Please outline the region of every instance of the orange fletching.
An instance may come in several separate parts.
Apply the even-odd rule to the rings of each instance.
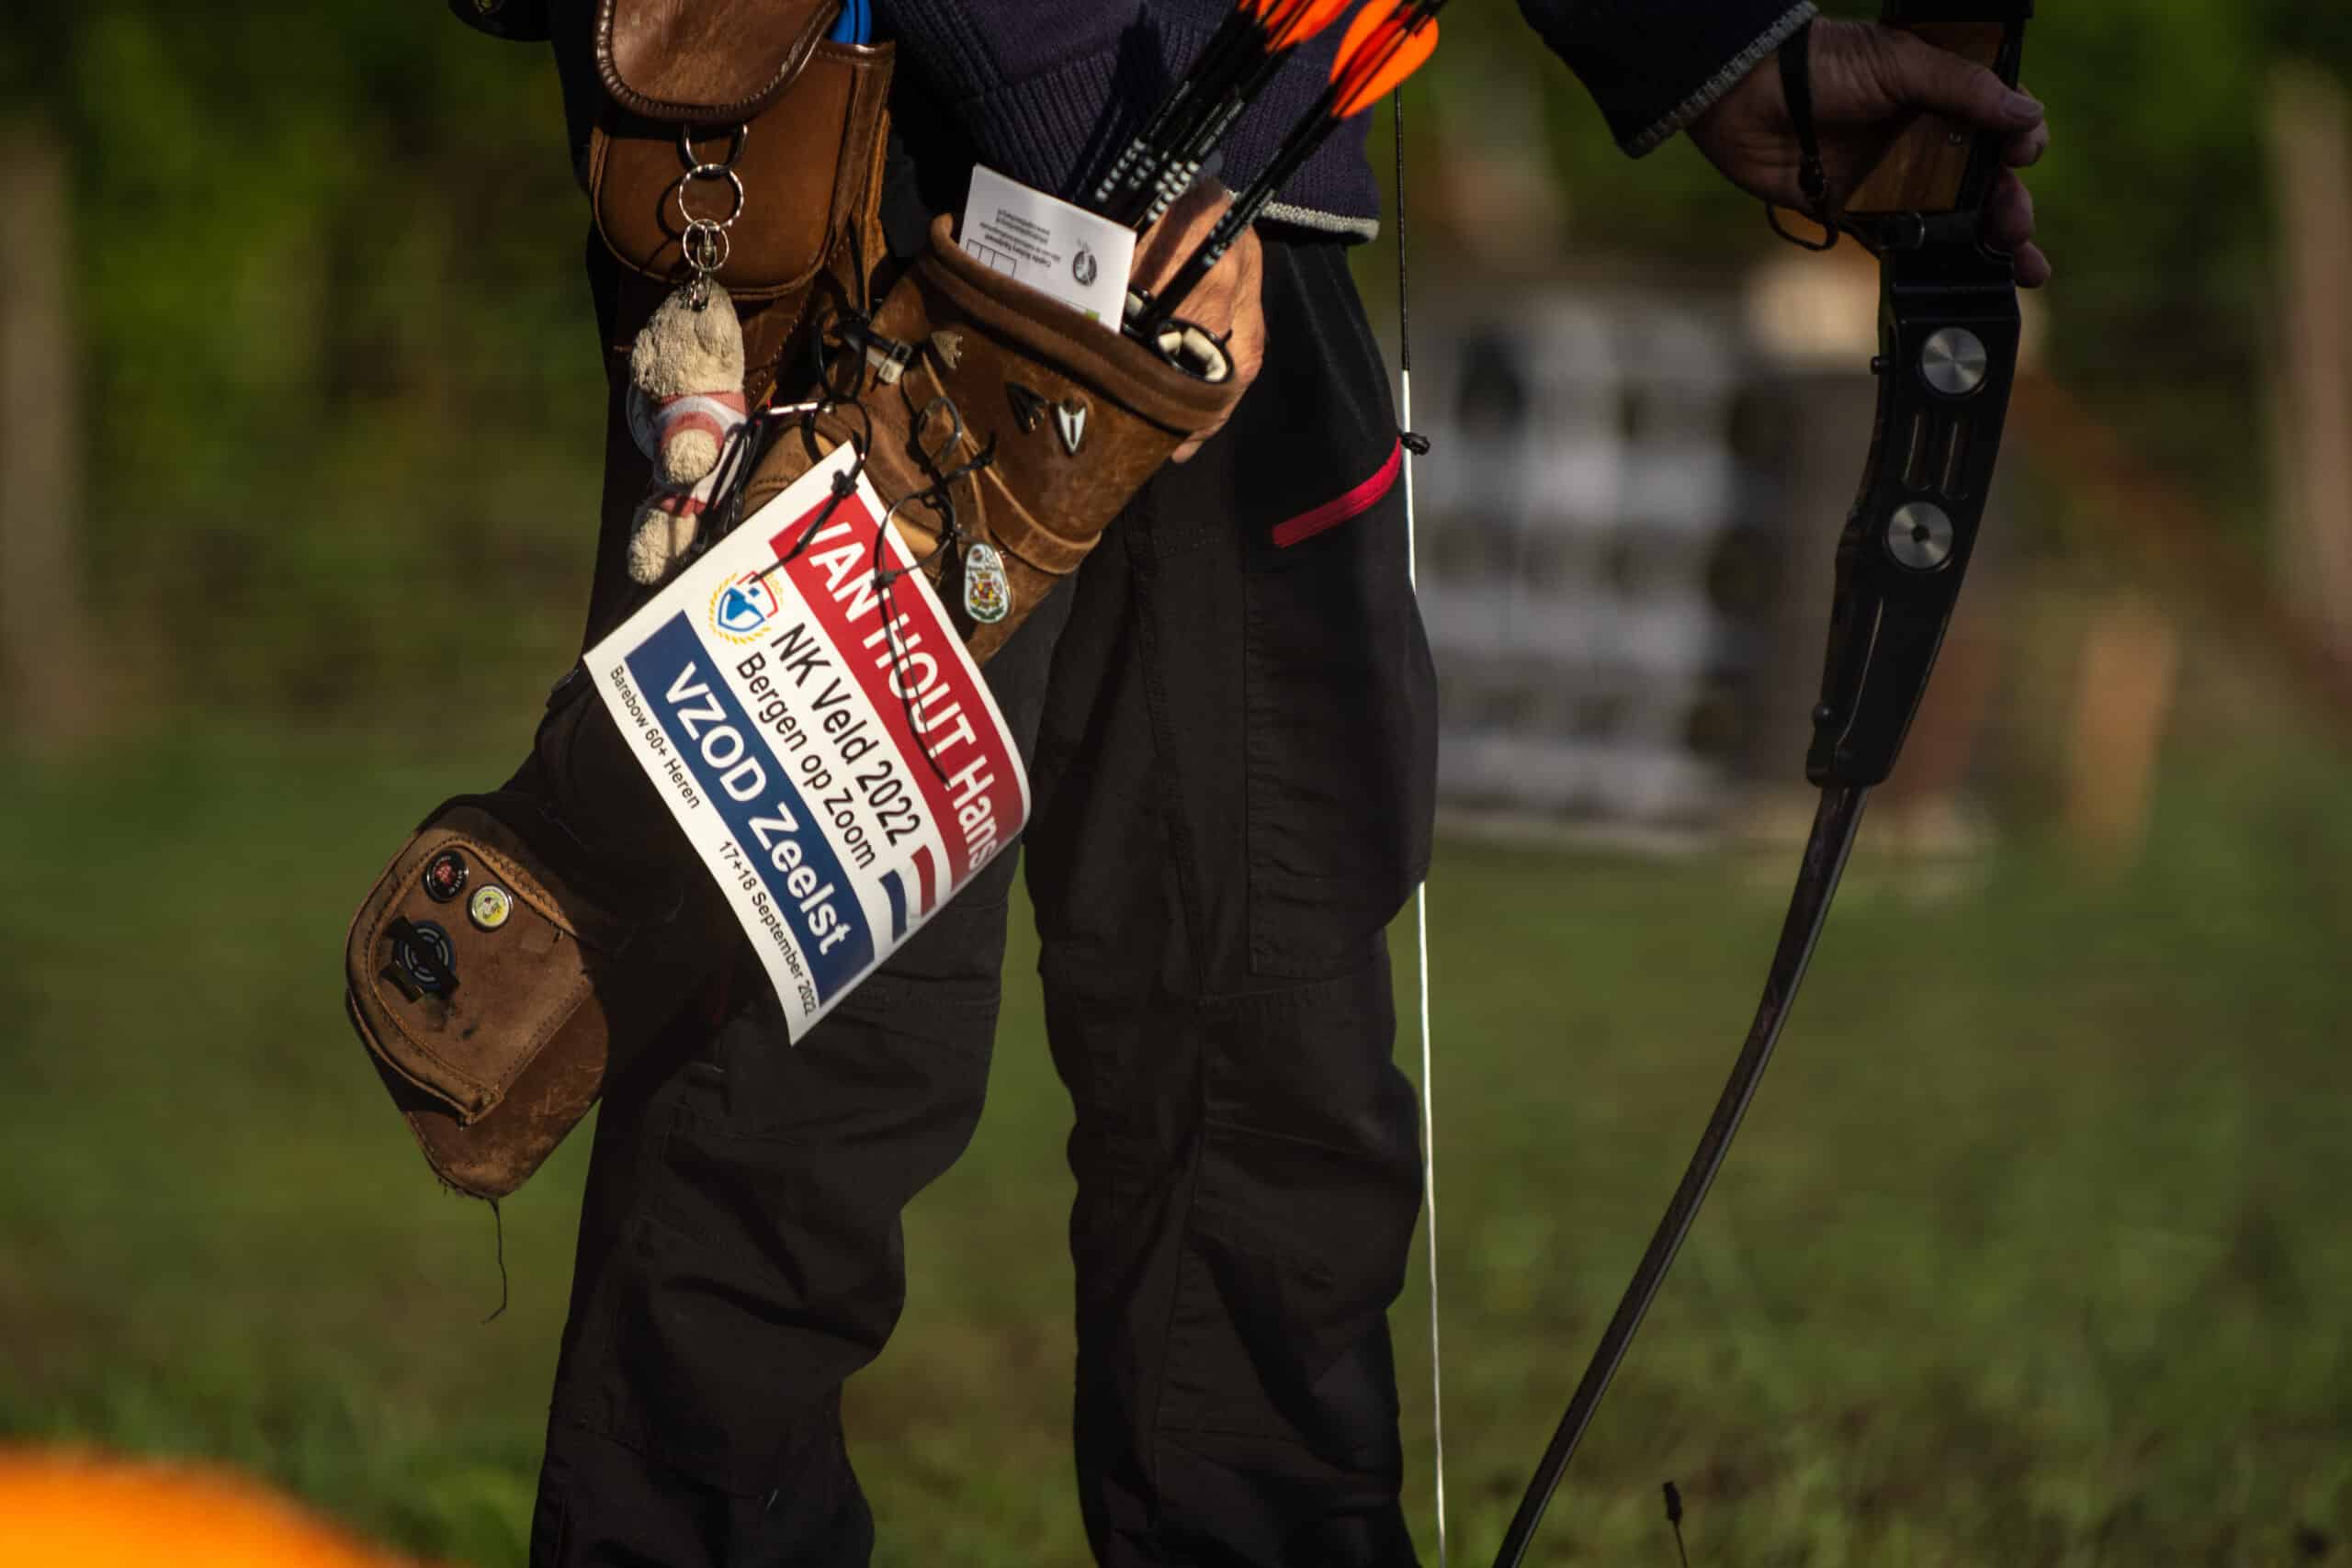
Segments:
[[[1276,49],[1289,49],[1304,42],[1329,28],[1347,8],[1351,0],[1306,0],[1285,25],[1276,29],[1272,41]]]
[[[1409,8],[1408,0],[1386,0],[1367,6],[1351,22],[1330,72],[1330,79],[1336,85],[1343,82],[1351,70],[1374,43],[1375,34],[1400,28]]]
[[[1335,118],[1346,119],[1373,106],[1423,66],[1433,54],[1439,40],[1439,27],[1432,17],[1404,35],[1382,58],[1378,53],[1367,57],[1364,70],[1349,73],[1333,113]]]

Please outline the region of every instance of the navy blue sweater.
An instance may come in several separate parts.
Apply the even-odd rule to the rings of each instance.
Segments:
[[[925,121],[944,120],[966,152],[1031,185],[1067,194],[1124,140],[1208,39],[1231,0],[875,0],[884,34],[900,41],[902,90],[922,94]],[[1518,0],[1526,18],[1585,84],[1625,150],[1638,156],[1672,137],[1815,12],[1812,0]],[[1335,137],[1283,191],[1268,221],[1362,235],[1376,230],[1380,202],[1359,125]],[[451,0],[453,10],[478,27],[510,37],[554,38],[577,150],[582,147],[597,92],[587,52],[589,0]],[[1263,167],[1280,136],[1317,95],[1345,29],[1336,25],[1304,48],[1228,141],[1222,175],[1237,187]]]
[[[981,159],[1031,185],[1065,193],[1148,111],[1229,8],[1229,0],[876,0],[876,12],[900,42],[907,69],[924,77]],[[1670,138],[1814,14],[1812,0],[1518,0],[1524,16],[1591,91],[1623,147],[1639,156]],[[1376,228],[1380,198],[1364,150],[1366,122],[1332,140],[1285,189],[1268,220],[1364,235]],[[1283,131],[1299,117],[1324,81],[1344,29],[1335,25],[1304,48],[1227,143],[1224,178],[1237,187],[1263,166]]]

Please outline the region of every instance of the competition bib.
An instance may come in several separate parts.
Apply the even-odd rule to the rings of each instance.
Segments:
[[[1020,833],[1030,808],[1027,782],[1012,736],[941,604],[862,474],[847,495],[835,496],[834,480],[855,466],[845,446],[742,524],[584,657],[603,701],[760,954],[796,1042]]]

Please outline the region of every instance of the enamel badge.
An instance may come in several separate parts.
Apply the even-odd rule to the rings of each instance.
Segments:
[[[469,918],[477,928],[484,931],[496,931],[507,923],[513,912],[514,903],[512,897],[504,888],[492,885],[485,885],[473,894],[468,904]]]
[[[1073,396],[1057,406],[1054,412],[1057,432],[1067,453],[1073,457],[1079,455],[1084,444],[1089,410],[1088,405],[1081,400]]]
[[[435,856],[426,868],[423,880],[424,888],[429,898],[437,903],[447,903],[456,898],[465,888],[469,876],[469,868],[463,855],[455,850],[445,850]]]
[[[964,583],[963,603],[966,613],[978,625],[992,625],[1003,620],[1011,613],[1012,594],[1010,581],[1000,555],[991,546],[976,542],[969,547],[964,558]]]

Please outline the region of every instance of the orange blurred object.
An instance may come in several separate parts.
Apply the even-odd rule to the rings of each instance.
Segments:
[[[0,1568],[421,1568],[412,1561],[378,1551],[252,1481],[220,1470],[116,1460],[85,1452],[0,1451]]]

